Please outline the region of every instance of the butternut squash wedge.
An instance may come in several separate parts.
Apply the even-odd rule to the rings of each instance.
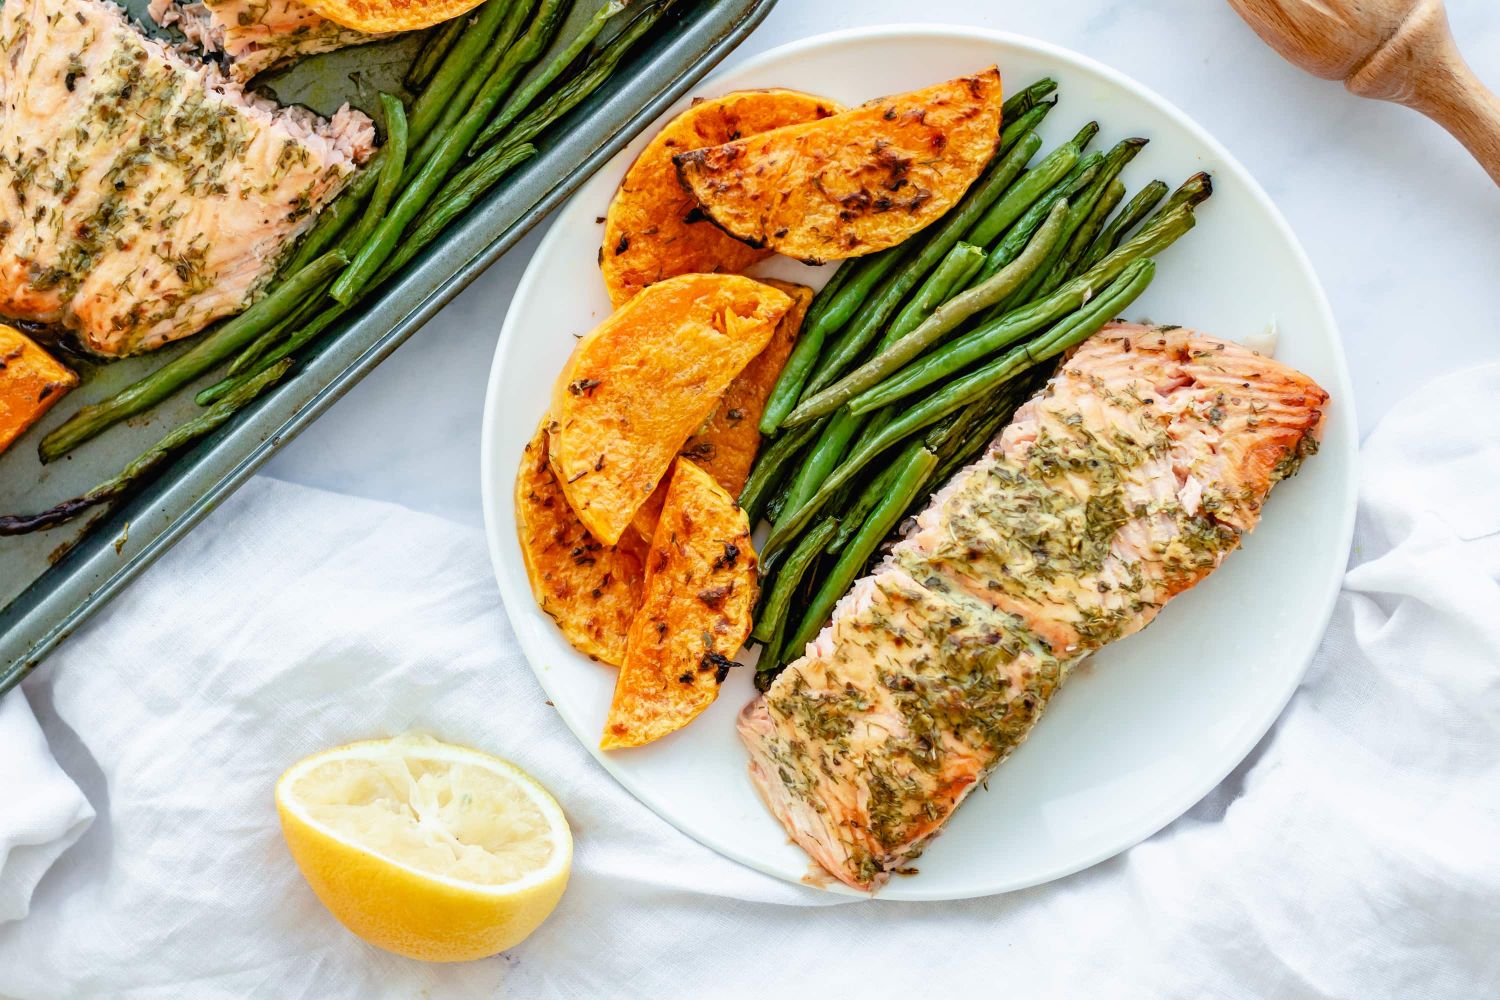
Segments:
[[[906,94],[879,99],[838,115],[778,129],[720,145],[676,154],[674,158],[681,182],[695,196],[703,212],[724,231],[752,247],[765,248],[812,263],[865,255],[900,243],[944,214],[968,189],[996,150],[1001,119],[1001,78],[994,66],[977,73]]]
[[[735,377],[763,350],[793,300],[771,286],[741,276],[693,274],[674,277],[644,290],[580,341],[555,386],[549,424],[548,459],[573,510],[596,540],[613,547],[669,468],[688,437],[704,424]]]

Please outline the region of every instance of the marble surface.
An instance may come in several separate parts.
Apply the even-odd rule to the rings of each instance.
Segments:
[[[1394,403],[1440,373],[1496,358],[1500,348],[1496,293],[1500,291],[1500,192],[1460,147],[1436,126],[1403,108],[1353,98],[1338,85],[1313,79],[1279,60],[1221,0],[1066,0],[1043,4],[1019,0],[926,0],[917,7],[897,0],[864,0],[857,4],[783,0],[731,61],[798,38],[844,27],[910,21],[914,10],[927,22],[980,26],[1031,35],[1087,54],[1134,76],[1208,127],[1248,167],[1281,208],[1309,252],[1330,297],[1346,344],[1362,432],[1367,432]],[[487,372],[505,310],[545,222],[267,465],[269,475],[352,494],[393,501],[476,526],[482,524],[478,472],[480,421]],[[1476,72],[1500,90],[1500,6],[1492,0],[1447,0],[1455,34]],[[1255,281],[1255,274],[1235,274],[1230,260],[1224,280]]]

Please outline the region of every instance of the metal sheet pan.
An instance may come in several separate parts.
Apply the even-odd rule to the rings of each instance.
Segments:
[[[50,650],[193,526],[269,457],[363,377],[739,43],[766,15],[776,0],[679,0],[675,20],[621,67],[608,85],[541,138],[541,152],[463,217],[401,275],[316,347],[285,382],[239,414],[234,421],[181,457],[153,484],[113,510],[45,532],[0,540],[0,694],[16,684]],[[83,402],[101,398],[170,358],[173,347],[147,356],[82,370],[85,382],[0,458],[0,512],[32,511],[80,493],[103,479],[196,409],[192,392],[217,378],[211,375],[153,411],[90,442],[62,461],[43,467],[36,457],[36,443]],[[329,53],[256,81],[284,102],[304,103],[327,115],[345,100],[369,110],[378,90],[396,88],[419,42],[413,37]],[[596,4],[584,1],[573,17],[587,17]],[[139,17],[145,0],[126,4]]]

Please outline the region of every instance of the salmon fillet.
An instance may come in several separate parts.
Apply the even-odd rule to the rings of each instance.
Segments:
[[[229,77],[243,83],[260,73],[302,57],[393,37],[391,33],[364,33],[325,18],[297,0],[209,0],[185,4],[164,0],[152,0],[148,9],[151,18],[162,26],[177,25],[190,41],[205,53],[223,55]]]
[[[969,792],[1024,740],[1071,667],[1090,653],[1149,624],[1167,601],[1209,575],[1257,522],[1268,491],[1316,450],[1328,395],[1308,377],[1238,345],[1180,328],[1111,324],[1080,347],[1038,395],[1023,406],[985,454],[946,484],[873,574],[859,581],[835,610],[831,623],[740,717],[739,734],[750,752],[750,776],[773,813],[819,866],[850,887],[872,890],[917,856]]]
[[[374,132],[368,119],[345,106],[329,121],[246,94],[211,67],[195,66],[127,24],[120,7],[102,0],[7,0],[0,11],[0,238],[0,314],[74,330],[85,349],[116,356],[152,349],[243,309],[269,281],[281,255],[327,202],[337,195],[369,152]]]

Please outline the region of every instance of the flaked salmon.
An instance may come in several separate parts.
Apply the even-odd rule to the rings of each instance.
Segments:
[[[341,189],[370,150],[374,133],[368,118],[346,106],[330,120],[247,95],[211,67],[195,66],[127,24],[120,7],[103,0],[7,0],[0,15],[0,315],[66,327],[91,351],[112,356],[150,350],[242,309],[269,282],[282,252]]]
[[[1257,522],[1269,490],[1316,450],[1328,395],[1307,376],[1238,345],[1179,328],[1112,324],[1081,346],[1039,394],[1023,406],[981,460],[960,471],[933,499],[881,565],[840,601],[830,624],[740,717],[739,732],[751,755],[751,777],[773,813],[820,867],[849,886],[871,890],[915,858],[967,795],[1024,740],[1071,667],[1090,653],[1151,623],[1165,603],[1212,572]]]
[[[193,44],[207,54],[222,56],[229,77],[243,83],[260,73],[302,57],[392,37],[389,33],[364,33],[329,20],[297,0],[204,0],[192,3],[178,3],[171,0],[153,0],[148,8],[151,18],[163,26],[176,25]]]

